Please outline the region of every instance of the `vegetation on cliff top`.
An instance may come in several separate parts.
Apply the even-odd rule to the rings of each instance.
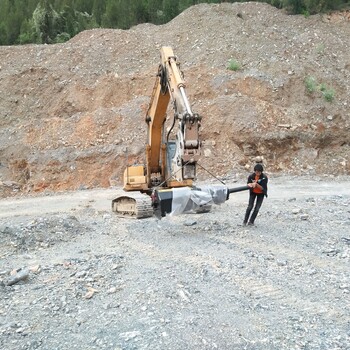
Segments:
[[[127,29],[140,23],[147,23],[162,24],[168,22],[190,6],[202,3],[220,3],[224,2],[233,3],[242,1],[196,0],[0,0],[0,45],[11,45],[33,43],[54,43],[65,42],[83,30],[94,28],[112,28]],[[302,14],[307,15],[341,8],[349,4],[349,0],[325,0],[321,1],[311,0],[260,0],[279,8],[285,8],[292,14]]]

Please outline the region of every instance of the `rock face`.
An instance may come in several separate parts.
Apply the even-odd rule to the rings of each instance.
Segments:
[[[67,43],[54,45],[32,45],[0,48],[0,197],[20,192],[105,187],[120,183],[123,170],[128,162],[143,162],[146,131],[144,120],[159,61],[159,50],[162,45],[172,46],[181,63],[188,84],[187,91],[194,111],[203,116],[201,135],[203,142],[203,155],[200,162],[203,167],[218,176],[229,177],[250,169],[255,157],[263,157],[267,172],[299,174],[350,174],[349,123],[349,97],[350,60],[346,43],[350,35],[349,18],[339,13],[333,16],[291,16],[266,4],[253,3],[217,4],[201,4],[190,8],[166,25],[158,26],[143,24],[126,31],[101,29],[82,32]],[[210,174],[201,169],[198,175],[200,179],[210,178]],[[236,64],[235,70],[227,69],[230,61]]]

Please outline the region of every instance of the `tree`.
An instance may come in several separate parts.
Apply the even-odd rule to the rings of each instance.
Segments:
[[[178,1],[168,0],[163,0],[163,6],[164,18],[165,22],[167,22],[171,20],[177,16],[179,14]]]
[[[284,7],[286,7],[290,12],[294,14],[298,14],[302,13],[305,9],[304,2],[303,0],[284,0],[285,2]]]
[[[179,7],[179,12],[181,12],[185,10],[193,5],[194,5],[194,1],[192,0],[179,0],[178,9]]]
[[[118,11],[118,7],[115,1],[108,0],[106,4],[106,9],[104,14],[103,15],[102,19],[102,23],[101,23],[103,27],[115,28],[116,24],[118,20],[118,16],[117,11]]]
[[[96,1],[92,0],[75,0],[74,9],[79,12],[83,13],[85,12],[91,15],[93,11],[94,2]],[[99,1],[102,2],[104,1]]]
[[[20,44],[25,44],[32,43],[35,39],[35,32],[33,22],[32,20],[25,19],[22,23],[20,30],[20,34],[18,38],[19,45]]]
[[[7,45],[8,41],[7,40],[7,29],[4,23],[0,23],[0,45]]]
[[[148,0],[146,3],[146,8],[149,15],[149,19],[151,23],[158,24],[159,24],[163,23],[162,18],[163,13],[162,10],[162,0]]]
[[[57,34],[55,26],[59,18],[59,16],[55,10],[52,7],[48,0],[43,0],[38,3],[36,8],[33,13],[33,24],[36,32],[36,36],[39,43],[52,43]]]
[[[100,26],[102,23],[103,14],[104,14],[106,10],[105,1],[95,0],[94,1],[92,9],[92,13],[98,26]]]
[[[20,15],[19,14],[15,12],[11,12],[8,16],[6,21],[7,25],[7,44],[11,45],[16,44],[17,40],[18,37],[20,33],[21,19]]]
[[[137,0],[133,2],[133,9],[132,9],[134,13],[135,24],[138,23],[146,23],[150,21],[150,17],[147,10],[147,0],[137,1]]]

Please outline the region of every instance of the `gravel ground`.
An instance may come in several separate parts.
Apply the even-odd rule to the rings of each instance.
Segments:
[[[210,213],[166,217],[160,221],[154,218],[141,220],[121,219],[110,213],[110,201],[120,189],[89,190],[35,197],[5,199],[0,202],[0,348],[9,350],[30,349],[124,349],[349,349],[350,340],[349,269],[350,251],[350,191],[345,179],[324,177],[315,179],[283,177],[270,177],[269,198],[264,202],[255,227],[245,227],[241,224],[247,202],[247,193],[236,194],[221,206],[214,207]]]

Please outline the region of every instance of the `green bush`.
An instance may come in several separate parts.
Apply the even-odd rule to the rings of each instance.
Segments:
[[[234,59],[230,59],[228,63],[228,69],[234,71],[236,71],[240,69],[241,67],[240,63],[236,60]]]
[[[302,10],[302,16],[303,14],[305,18],[311,17],[310,16],[310,12],[307,10]]]
[[[323,97],[324,97],[326,101],[331,102],[334,100],[335,93],[334,89],[330,88],[328,90],[328,88],[324,90],[323,91]]]
[[[61,33],[56,36],[54,40],[55,43],[63,43],[69,40],[70,40],[70,35],[68,33],[64,32],[65,33]]]
[[[323,83],[321,83],[318,87],[318,89],[322,92],[326,91],[327,90],[327,86]]]
[[[317,89],[317,84],[315,78],[311,76],[309,76],[305,78],[305,85],[308,92],[311,93],[315,92]]]
[[[318,88],[322,93],[326,101],[331,102],[332,102],[334,98],[335,92],[333,88],[328,88],[326,84],[322,83],[321,83]]]

